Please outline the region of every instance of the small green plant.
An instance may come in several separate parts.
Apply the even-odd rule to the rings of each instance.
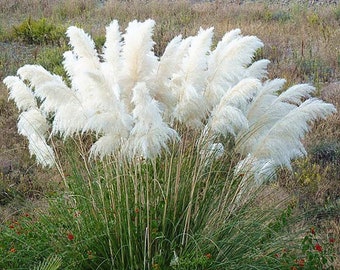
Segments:
[[[52,70],[53,73],[63,77],[63,78],[67,78],[66,73],[62,65],[63,57],[63,52],[65,51],[66,47],[66,46],[57,47],[53,47],[45,46],[38,51],[36,59],[36,63],[40,65],[49,70]]]
[[[331,69],[333,68],[327,66],[322,60],[312,56],[312,54],[310,51],[310,56],[306,57],[298,57],[297,60],[297,68],[299,72],[304,78],[307,81],[314,82],[312,83],[317,84],[321,82],[328,82],[333,78],[334,74],[334,69]]]
[[[285,270],[286,269],[296,270],[309,269],[326,269],[330,270],[335,269],[333,263],[335,258],[335,254],[334,245],[336,240],[332,237],[328,237],[324,242],[316,233],[316,228],[312,227],[304,236],[301,241],[299,251],[287,248],[284,248],[280,253],[274,254],[277,258],[281,265],[286,266]]]
[[[290,20],[292,16],[291,15],[288,11],[282,10],[277,10],[279,11],[274,11],[272,14],[271,19],[275,21],[282,22],[280,23],[286,22]]]
[[[45,260],[41,262],[36,266],[35,266],[33,270],[55,270],[59,269],[62,263],[61,259],[59,256],[55,255],[50,255],[50,256],[45,259]]]
[[[38,20],[35,20],[30,17],[24,21],[19,25],[13,27],[14,31],[14,37],[30,44],[60,44],[64,38],[65,29],[62,27],[49,22],[46,18],[42,18]]]
[[[334,10],[334,14],[337,21],[339,21],[340,19],[340,7],[338,4],[337,6]]]

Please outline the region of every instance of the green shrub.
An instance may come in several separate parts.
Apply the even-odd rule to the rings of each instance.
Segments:
[[[14,37],[23,41],[30,44],[60,44],[64,39],[64,35],[65,29],[62,27],[49,22],[46,18],[42,18],[38,20],[34,20],[30,17],[24,21],[19,25],[14,27]]]
[[[66,45],[61,47],[44,47],[37,53],[36,62],[43,67],[48,70],[51,70],[52,73],[62,76],[63,78],[67,78],[66,73],[62,65],[63,57],[63,53],[65,50]]]
[[[334,13],[335,17],[338,22],[340,19],[340,6],[339,5],[335,8]]]
[[[282,22],[286,22],[290,20],[291,18],[291,14],[287,11],[281,10],[277,10],[279,11],[274,11],[271,16],[271,19],[275,21]]]

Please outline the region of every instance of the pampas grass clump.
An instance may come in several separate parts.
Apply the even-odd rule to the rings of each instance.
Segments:
[[[16,76],[10,76],[4,79],[13,100],[21,112],[18,123],[18,132],[28,138],[30,152],[42,166],[64,168],[56,156],[53,137],[63,138],[66,150],[72,137],[79,144],[67,154],[72,173],[64,179],[68,192],[43,220],[48,221],[39,227],[37,222],[29,235],[35,241],[43,228],[50,227],[43,234],[56,236],[51,247],[49,239],[40,241],[42,251],[28,254],[29,258],[41,259],[43,252],[49,252],[45,258],[65,249],[63,260],[67,261],[69,269],[81,265],[87,269],[152,269],[261,269],[272,269],[280,264],[273,256],[281,247],[282,241],[269,226],[277,216],[270,211],[252,205],[256,190],[266,181],[274,179],[276,168],[291,167],[291,161],[306,154],[302,141],[312,122],[336,112],[336,107],[311,96],[315,88],[306,84],[296,85],[284,90],[285,79],[266,80],[268,60],[253,61],[254,53],[264,45],[256,36],[242,36],[240,29],[230,31],[212,48],[213,28],[199,30],[197,35],[184,38],[179,35],[171,40],[160,58],[154,54],[152,36],[155,22],[150,19],[143,22],[131,21],[124,34],[120,32],[118,21],[113,21],[106,29],[106,43],[99,54],[93,41],[82,29],[72,26],[66,31],[72,49],[64,53],[63,64],[68,76],[67,81],[37,65],[25,65],[19,69]],[[86,250],[91,251],[91,256],[83,257]],[[71,240],[62,235],[72,232]]]
[[[124,34],[120,33],[118,22],[114,20],[106,29],[106,40],[101,55],[97,52],[93,40],[82,29],[72,26],[67,31],[72,50],[64,53],[64,66],[71,82],[70,86],[60,77],[50,73],[40,66],[26,65],[18,70],[18,75],[5,78],[4,82],[10,90],[10,98],[14,100],[22,112],[18,125],[19,133],[28,138],[31,154],[36,156],[38,162],[45,166],[54,166],[54,156],[48,142],[52,135],[60,135],[65,138],[88,132],[95,133],[97,139],[90,148],[91,156],[103,158],[110,155],[123,156],[132,159],[137,157],[152,158],[159,156],[162,150],[167,150],[167,142],[180,139],[176,126],[180,123],[191,129],[199,130],[212,143],[218,142],[220,137],[231,137],[236,140],[238,151],[246,158],[240,163],[245,170],[256,172],[265,170],[270,174],[279,166],[290,167],[291,160],[306,153],[301,140],[309,128],[310,122],[335,112],[334,106],[310,97],[315,88],[307,84],[296,85],[284,91],[283,86],[285,81],[281,79],[265,80],[268,60],[252,61],[254,53],[264,45],[256,36],[242,36],[239,29],[228,31],[216,47],[212,49],[213,28],[199,30],[198,35],[185,38],[177,36],[169,43],[161,57],[156,57],[153,52],[152,34],[155,22],[150,19],[143,22],[134,21],[130,22]]]

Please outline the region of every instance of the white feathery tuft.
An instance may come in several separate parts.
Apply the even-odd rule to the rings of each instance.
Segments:
[[[36,134],[32,134],[29,138],[29,148],[30,154],[35,156],[38,164],[40,164],[45,167],[53,167],[56,163],[53,149],[47,144],[46,140],[40,137],[36,136]]]
[[[302,103],[302,98],[310,98],[311,96],[310,94],[314,92],[316,88],[312,86],[307,84],[299,84],[291,87],[285,91],[281,93],[275,102],[287,102],[299,105]]]
[[[81,132],[88,118],[86,113],[78,101],[77,103],[70,102],[60,106],[56,112],[53,120],[52,127],[52,134],[55,135],[60,134],[65,140],[67,137],[71,137],[80,132]]]
[[[182,36],[177,36],[171,40],[165,49],[164,54],[161,56],[156,69],[155,70],[154,78],[149,81],[150,95],[158,101],[161,102],[163,107],[167,114],[170,114],[174,107],[176,102],[175,96],[170,87],[172,75],[177,72],[179,58],[178,60],[177,55],[182,40]]]
[[[120,150],[122,145],[127,142],[119,135],[121,134],[112,133],[114,134],[107,134],[101,137],[91,146],[90,153],[90,158],[100,157],[102,160],[105,156],[114,155]]]
[[[140,156],[152,159],[158,156],[162,149],[167,149],[167,142],[172,139],[178,139],[178,135],[176,131],[169,127],[162,119],[161,112],[159,108],[159,104],[153,99],[151,97],[145,83],[138,83],[133,90],[133,97],[132,102],[134,103],[135,107],[133,111],[133,116],[135,125],[131,131],[130,137],[128,141],[129,157],[136,157]]]
[[[200,128],[204,126],[202,122],[206,117],[208,112],[206,102],[203,93],[205,87],[205,83],[207,71],[207,56],[210,50],[213,34],[213,27],[206,30],[200,29],[197,35],[190,39],[190,45],[187,50],[187,54],[184,56],[182,64],[178,72],[173,75],[171,86],[177,99],[177,104],[174,110],[172,117],[189,126],[195,128]]]
[[[226,41],[221,40],[221,44],[218,44],[215,50],[211,52],[208,61],[208,66],[207,87],[205,92],[205,96],[210,107],[215,107],[224,94],[225,90],[235,85],[243,78],[246,71],[246,67],[251,63],[255,51],[263,46],[263,44],[256,36],[244,36],[246,37],[239,36],[239,32],[235,31],[229,37],[227,33]],[[221,45],[226,44],[226,47]]]
[[[268,115],[267,113],[268,109],[276,110],[271,105],[277,98],[276,92],[282,88],[286,81],[283,79],[275,79],[271,80],[265,82],[259,89],[256,96],[254,97],[253,101],[249,104],[246,115],[249,122],[251,124],[259,122],[259,119],[265,118],[265,123],[274,115]],[[262,121],[262,125],[264,124]]]
[[[277,167],[276,163],[275,165],[272,160],[259,160],[255,158],[250,154],[248,154],[243,160],[239,161],[235,168],[234,174],[237,175],[242,176],[244,180],[245,179],[251,179],[253,176],[254,180],[253,185],[250,186],[256,185],[254,186],[258,187],[260,186],[264,183],[269,180],[273,180],[276,173]]]
[[[67,51],[63,53],[63,57],[64,59],[62,63],[65,70],[71,81],[72,82],[73,77],[76,76],[78,70],[77,67],[77,57],[73,51]]]
[[[17,125],[19,134],[23,135],[24,136],[29,137],[33,134],[35,134],[39,137],[44,138],[48,135],[49,126],[45,118],[38,109],[34,108],[29,110],[28,110],[21,113],[19,117],[19,120]]]
[[[113,20],[106,28],[106,40],[104,44],[103,51],[103,57],[105,61],[111,65],[114,72],[118,72],[121,64],[120,62],[121,44],[121,40],[122,38],[119,29],[118,21],[117,20]]]
[[[262,59],[253,63],[247,68],[246,69],[244,74],[244,78],[246,78],[250,77],[260,79],[267,78],[268,72],[267,67],[270,62],[270,61],[266,59]]]
[[[38,109],[30,109],[30,110],[22,112],[19,117],[18,125],[18,133],[28,138],[29,144],[29,150],[31,155],[35,155],[37,162],[43,166],[52,167],[55,163],[54,153],[51,147],[47,145],[46,138],[48,134],[49,126],[45,118]]]
[[[336,111],[335,107],[331,104],[326,103],[316,98],[311,98],[302,103],[300,106],[293,109],[283,117],[274,123],[271,128],[268,128],[256,142],[252,146],[249,152],[256,158],[262,160],[272,160],[275,164],[291,168],[290,162],[292,159],[307,154],[301,140],[305,134],[309,129],[309,122],[320,118],[324,118]]]
[[[209,123],[210,128],[213,133],[221,135],[225,137],[229,134],[233,135],[235,137],[240,131],[244,130],[248,130],[248,121],[241,110],[233,106],[225,105],[217,109],[212,112],[211,119]]]
[[[228,91],[225,94],[218,105],[212,110],[209,125],[213,133],[222,134],[220,135],[227,136],[229,133],[236,137],[240,131],[246,132],[248,129],[248,120],[245,115],[246,108],[253,98],[261,85],[259,80],[252,78],[247,78],[242,80],[236,85]]]
[[[18,75],[24,80],[28,80],[34,89],[34,95],[39,98],[42,102],[40,109],[46,113],[50,112],[54,112],[62,105],[72,100],[76,100],[75,94],[63,81],[61,77],[57,75],[53,75],[41,66],[37,65],[25,65],[18,70]]]
[[[205,30],[201,29],[196,36],[192,38],[190,47],[188,49],[188,53],[183,59],[180,75],[183,76],[182,80],[187,84],[191,85],[200,93],[204,90],[205,82],[205,76],[207,69],[207,55],[209,54],[212,41],[213,33],[214,28],[210,28]]]
[[[244,79],[243,79],[237,84],[225,93],[219,105],[219,107],[225,105],[223,104],[228,105],[236,107],[242,110],[243,111],[245,111],[249,105],[256,94],[261,85],[260,81],[258,79],[250,78],[246,78]]]
[[[153,20],[149,19],[144,22],[133,21],[129,23],[125,34],[123,34],[124,41],[121,55],[123,63],[122,66],[122,75],[120,83],[122,87],[122,97],[125,103],[129,108],[132,95],[132,89],[135,85],[138,82],[147,80],[151,75],[153,71],[157,68],[157,58],[153,52],[154,41],[152,39],[153,31],[155,23]]]
[[[29,109],[38,107],[37,106],[37,104],[33,94],[31,90],[19,77],[15,76],[7,76],[3,81],[9,90],[10,91],[9,98],[10,99],[14,100],[18,109],[21,111],[29,110]]]
[[[95,44],[92,38],[86,33],[85,33],[83,29],[78,28],[74,26],[70,26],[66,32],[66,33],[69,38],[69,43],[72,47],[75,54],[78,59],[79,60],[86,59],[86,61],[83,61],[84,64],[87,63],[91,66],[99,67],[99,61],[98,54],[95,48]]]

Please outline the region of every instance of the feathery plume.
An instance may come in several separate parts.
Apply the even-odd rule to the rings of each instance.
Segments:
[[[104,60],[112,66],[112,71],[117,72],[118,71],[121,63],[120,62],[121,44],[121,40],[122,38],[119,29],[118,21],[117,20],[113,20],[106,28],[106,40],[104,44],[103,51],[103,56]]]
[[[250,64],[255,51],[263,46],[263,44],[256,36],[247,36],[243,37],[238,35],[238,31],[236,31],[230,35],[230,38],[227,33],[226,41],[221,40],[221,46],[219,43],[215,50],[211,52],[208,61],[208,66],[207,87],[205,92],[205,96],[210,107],[215,107],[224,94],[225,90],[235,85],[243,78],[246,66]],[[222,46],[226,42],[226,47]]]
[[[66,33],[69,38],[69,43],[72,47],[73,51],[77,57],[78,60],[81,60],[86,59],[86,61],[82,61],[83,64],[88,64],[89,66],[93,66],[98,67],[99,65],[99,61],[98,54],[95,48],[95,44],[91,37],[87,34],[85,33],[83,29],[78,28],[74,26],[70,26],[66,32]]]
[[[38,164],[40,164],[45,167],[53,167],[55,164],[55,157],[53,149],[47,144],[46,140],[40,137],[36,136],[36,134],[32,134],[29,139],[29,150],[30,154],[35,156]]]
[[[34,108],[35,109],[30,109],[21,113],[19,117],[18,125],[18,133],[28,138],[29,144],[29,150],[32,157],[33,154],[36,158],[37,162],[43,166],[47,166],[51,167],[55,164],[54,153],[51,147],[47,145],[46,138],[48,134],[49,126],[45,118],[38,109]]]
[[[291,169],[290,161],[295,158],[306,154],[306,151],[301,141],[302,138],[309,129],[309,122],[320,118],[324,118],[336,111],[335,107],[331,104],[326,103],[316,98],[311,98],[302,103],[301,105],[293,109],[287,114],[272,125],[272,127],[267,129],[262,135],[257,142],[253,144],[249,152],[256,158],[262,160],[273,160],[274,163],[281,166],[285,166]]]
[[[244,78],[248,78],[249,77],[260,79],[267,78],[268,73],[267,68],[267,67],[270,62],[270,61],[266,59],[262,59],[253,63],[247,68],[246,69],[244,74]]]
[[[132,102],[134,103],[135,107],[133,111],[133,116],[135,125],[131,131],[130,137],[128,141],[128,146],[130,153],[130,157],[142,156],[143,157],[152,159],[159,155],[162,148],[167,150],[167,141],[178,138],[177,132],[168,126],[162,119],[161,112],[158,103],[153,99],[151,97],[145,83],[138,83],[133,90],[133,97]]]
[[[35,65],[26,65],[18,69],[18,74],[22,80],[28,80],[34,89],[34,95],[39,98],[42,102],[40,109],[46,113],[51,112],[55,112],[61,105],[71,101],[72,100],[76,101],[75,93],[65,84],[60,76],[53,75],[41,66]]]
[[[123,34],[124,41],[121,55],[123,63],[122,66],[122,74],[120,79],[121,91],[121,97],[127,109],[131,111],[132,107],[131,106],[132,90],[138,82],[145,81],[151,76],[153,70],[157,69],[157,58],[154,54],[152,49],[155,42],[152,40],[153,30],[155,23],[153,20],[149,19],[144,22],[133,21],[129,23],[125,34]]]
[[[287,102],[299,105],[302,103],[302,98],[310,98],[310,94],[314,92],[315,88],[314,87],[307,84],[299,84],[291,87],[285,91],[280,94],[275,102]]]
[[[8,76],[3,81],[5,85],[6,85],[10,92],[9,99],[11,99],[15,102],[18,109],[22,111],[28,110],[32,108],[36,108],[37,104],[33,94],[31,90],[19,77],[15,76]]]
[[[203,126],[202,120],[206,118],[207,112],[207,108],[203,93],[205,87],[205,83],[207,67],[207,55],[210,51],[213,33],[213,27],[206,30],[200,29],[197,35],[191,39],[191,43],[186,55],[183,60],[181,67],[178,73],[174,74],[173,88],[178,101],[173,113],[173,117],[186,124],[187,125],[195,128]]]

